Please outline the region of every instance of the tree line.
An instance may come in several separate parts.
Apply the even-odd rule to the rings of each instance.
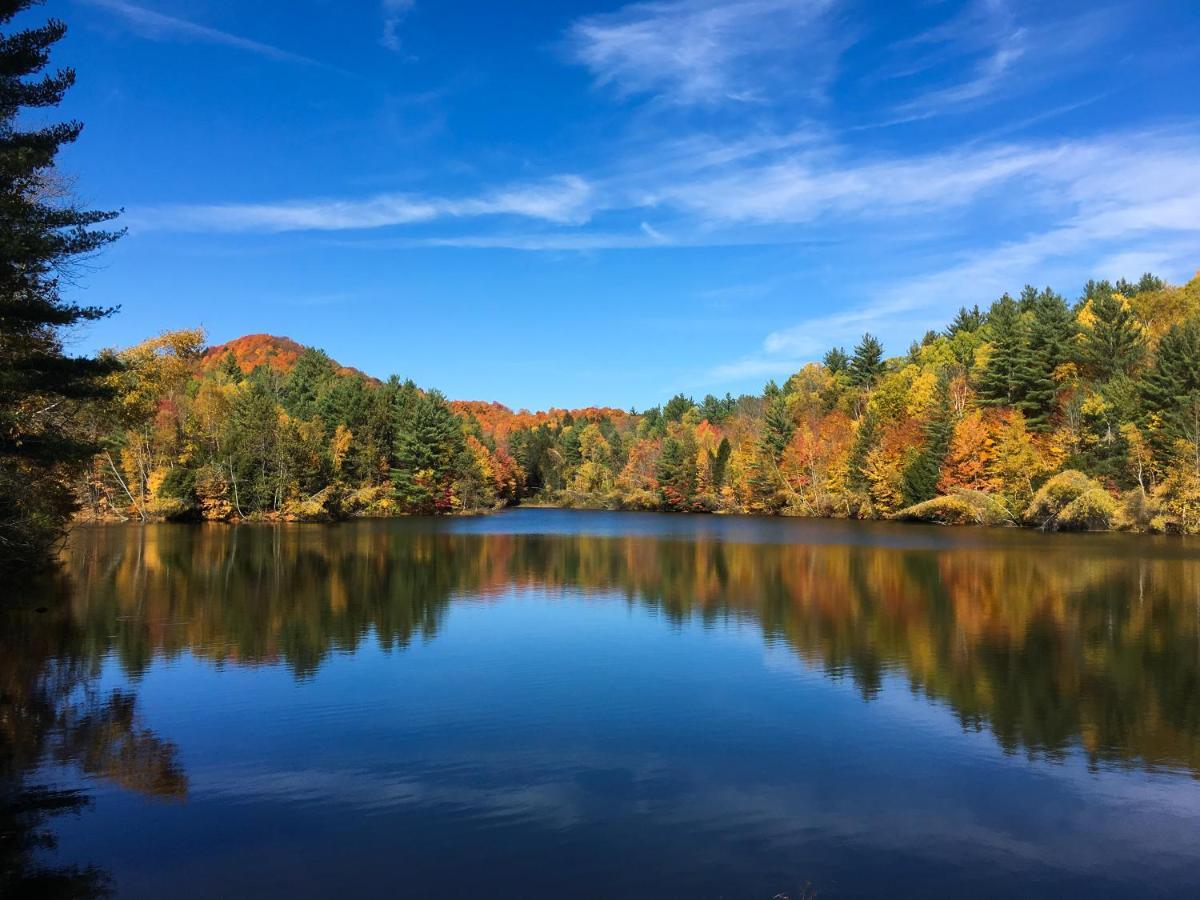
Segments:
[[[67,522],[80,509],[97,517],[314,520],[357,515],[434,514],[478,510],[530,500],[569,506],[1032,524],[1053,528],[1112,528],[1188,532],[1200,531],[1200,280],[1176,288],[1149,274],[1134,282],[1089,282],[1073,303],[1049,288],[1001,297],[985,309],[963,307],[942,332],[930,332],[894,359],[869,333],[849,352],[840,347],[758,395],[693,398],[681,394],[642,413],[602,408],[515,413],[496,404],[453,402],[396,377],[381,383],[337,366],[320,350],[305,350],[284,366],[232,356],[206,357],[200,331],[176,332],[94,358],[68,356],[63,335],[116,310],[73,303],[61,291],[83,261],[122,235],[105,227],[117,213],[84,209],[75,202],[54,164],[60,149],[80,137],[78,121],[27,127],[29,113],[57,106],[76,78],[72,69],[44,72],[65,26],[57,20],[21,31],[6,28],[33,0],[0,2],[0,284],[0,568],[23,568],[49,560]]]
[[[573,594],[646,608],[670,623],[746,622],[830,678],[850,680],[865,701],[879,696],[889,674],[954,711],[966,729],[989,728],[1007,752],[1058,757],[1081,745],[1093,762],[1200,772],[1200,696],[1193,677],[1200,662],[1200,621],[1195,614],[1200,568],[1151,538],[1139,550],[1136,565],[1105,542],[1065,542],[1046,537],[990,545],[947,539],[939,551],[841,542],[704,540],[687,542],[645,535],[471,533],[453,529],[370,528],[363,523],[325,531],[320,541],[279,540],[273,529],[244,529],[235,540],[219,529],[93,530],[64,554],[64,573],[87,603],[75,603],[71,630],[91,661],[108,659],[135,682],[154,661],[189,656],[228,666],[281,665],[299,679],[312,678],[333,657],[373,644],[391,651],[438,639],[454,597],[499,597],[517,588],[554,595]]]
[[[850,351],[838,348],[758,395],[693,398],[681,394],[644,412],[600,408],[517,413],[497,404],[454,402],[395,377],[381,383],[338,366],[321,350],[305,349],[287,367],[242,364],[233,348],[205,363],[200,331],[173,332],[111,356],[110,396],[87,405],[95,443],[105,449],[93,460],[80,494],[94,514],[141,518],[324,519],[353,515],[432,514],[480,510],[523,501],[604,508],[1041,525],[1045,527],[1197,532],[1200,528],[1200,277],[1179,288],[1147,274],[1136,282],[1089,281],[1073,304],[1049,288],[1002,296],[985,309],[963,307],[943,331],[929,332],[899,357],[886,358],[881,343],[869,333]]]

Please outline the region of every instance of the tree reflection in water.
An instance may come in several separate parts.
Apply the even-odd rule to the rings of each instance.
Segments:
[[[156,656],[192,655],[242,665],[284,662],[301,679],[314,673],[331,652],[352,651],[367,638],[394,649],[435,635],[451,598],[497,598],[515,588],[563,591],[655,607],[672,620],[737,618],[757,622],[767,638],[785,641],[801,659],[837,678],[851,678],[867,699],[879,691],[885,673],[902,674],[915,690],[952,708],[966,728],[989,728],[1006,750],[1054,758],[1078,742],[1096,762],[1200,770],[1200,564],[1196,545],[1121,536],[1049,536],[1002,532],[900,531],[923,536],[924,543],[896,546],[897,527],[849,526],[858,543],[769,543],[643,534],[609,537],[575,534],[470,533],[413,522],[365,522],[336,527],[95,529],[77,539],[67,561],[76,586],[76,617],[90,666],[111,650],[134,676]]]
[[[94,678],[103,650],[95,645],[69,610],[70,585],[55,581],[38,589],[35,604],[24,598],[0,611],[0,897],[88,897],[108,895],[112,888],[107,874],[97,867],[56,866],[44,863],[45,853],[56,846],[50,826],[53,817],[82,810],[91,801],[82,790],[57,788],[41,779],[45,765],[66,766],[148,796],[170,800],[186,799],[187,779],[176,760],[176,747],[158,738],[138,720],[135,696],[126,692],[97,693]]]
[[[94,677],[110,657],[136,682],[152,660],[183,655],[234,666],[286,665],[299,680],[311,677],[332,653],[353,651],[368,640],[395,650],[436,636],[451,602],[496,600],[523,589],[649,606],[670,620],[753,621],[771,642],[783,642],[806,664],[834,679],[850,679],[869,701],[890,677],[903,677],[914,691],[955,711],[964,729],[988,729],[1006,751],[1052,761],[1081,746],[1093,764],[1200,773],[1200,567],[1194,545],[1116,536],[1097,538],[890,529],[886,526],[831,525],[822,541],[773,542],[648,532],[613,535],[488,533],[447,523],[355,522],[335,527],[116,527],[79,530],[65,556],[64,579],[8,609],[0,642],[0,688],[3,692],[4,874],[6,892],[75,895],[104,891],[106,878],[96,870],[38,868],[48,816],[78,809],[87,799],[38,782],[39,766],[62,764],[151,797],[182,801],[188,789],[175,749],[140,721],[133,693],[99,694]]]

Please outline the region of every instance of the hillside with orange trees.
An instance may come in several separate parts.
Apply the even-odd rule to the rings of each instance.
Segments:
[[[204,351],[200,332],[176,332],[122,352],[113,386],[122,414],[97,411],[114,429],[80,494],[85,508],[127,517],[308,518],[471,511],[529,499],[566,506],[918,520],[946,523],[1029,524],[1049,529],[1121,529],[1200,533],[1200,277],[1176,287],[1148,274],[1136,282],[1089,282],[1073,302],[1048,288],[1004,295],[986,308],[962,308],[943,330],[927,332],[901,355],[888,358],[880,341],[868,333],[850,351],[837,347],[756,395],[693,398],[682,394],[639,413],[601,407],[531,412],[492,402],[454,401],[399,378],[376,382],[286,338],[255,334]]]
[[[519,430],[536,428],[540,426],[557,427],[574,422],[598,424],[603,421],[610,421],[619,428],[631,418],[631,414],[623,410],[609,407],[590,407],[570,410],[554,408],[544,411],[531,412],[525,409],[515,411],[504,405],[494,401],[451,401],[449,405],[458,416],[476,421],[485,435],[493,440],[506,441],[510,434]]]
[[[217,368],[231,353],[243,373],[249,373],[259,366],[266,366],[283,374],[290,373],[299,358],[307,348],[288,337],[262,333],[245,335],[227,342],[211,346],[205,349],[199,360],[199,370],[202,374]],[[335,370],[340,374],[358,375],[372,381],[377,381],[356,368],[344,366],[334,361]]]

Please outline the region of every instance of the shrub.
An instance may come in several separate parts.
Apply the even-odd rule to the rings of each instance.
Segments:
[[[1024,519],[1029,523],[1047,530],[1101,530],[1109,528],[1113,516],[1117,508],[1116,500],[1099,483],[1076,470],[1067,470],[1049,479],[1037,492],[1025,512]]]
[[[895,514],[898,519],[948,525],[1013,525],[1011,515],[1001,499],[981,491],[967,490],[958,490],[906,508]]]

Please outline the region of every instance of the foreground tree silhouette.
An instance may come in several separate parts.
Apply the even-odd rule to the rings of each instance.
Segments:
[[[69,483],[78,466],[96,450],[80,433],[73,412],[77,402],[103,393],[101,378],[116,366],[112,361],[66,356],[63,347],[63,329],[109,315],[115,310],[76,305],[63,299],[60,287],[72,264],[120,237],[120,233],[92,227],[115,218],[116,213],[81,210],[69,200],[54,165],[59,149],[79,137],[82,123],[66,122],[26,131],[18,127],[22,110],[57,106],[76,78],[69,67],[43,76],[51,48],[64,34],[67,26],[53,18],[40,28],[12,31],[7,28],[16,15],[34,5],[34,0],[0,0],[0,143],[0,569],[28,569],[45,563],[75,506]]]

